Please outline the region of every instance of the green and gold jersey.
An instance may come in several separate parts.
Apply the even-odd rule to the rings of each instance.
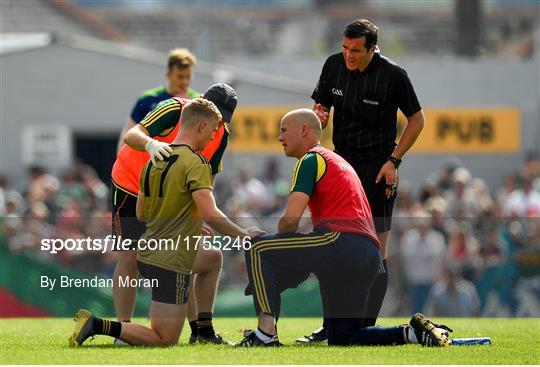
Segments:
[[[162,101],[170,98],[174,96],[168,93],[165,86],[160,86],[162,87],[153,88],[142,93],[139,97],[134,106],[132,110],[131,115],[132,120],[137,123],[141,122],[146,115],[151,111]],[[192,99],[200,96],[201,94],[190,88],[188,88],[188,94],[187,98]]]
[[[190,273],[196,254],[195,241],[192,237],[201,235],[203,221],[198,214],[197,207],[192,196],[193,192],[200,189],[212,189],[212,182],[211,167],[206,159],[186,145],[171,145],[173,151],[170,157],[164,161],[158,161],[155,166],[149,161],[145,166],[140,177],[140,191],[144,193],[143,211],[146,222],[146,231],[139,244],[137,257],[139,261],[180,273]]]
[[[325,175],[327,167],[326,161],[322,155],[316,152],[307,152],[302,158],[298,160],[293,172],[293,180],[292,187],[290,191],[291,193],[295,191],[303,192],[310,196],[312,195],[316,185],[322,178]]]
[[[184,104],[189,101],[175,98],[170,98],[159,103],[153,110],[148,113],[140,123],[140,124],[146,128],[151,137],[161,136],[162,137],[167,136],[174,128],[178,124]],[[182,103],[182,101],[186,102]]]

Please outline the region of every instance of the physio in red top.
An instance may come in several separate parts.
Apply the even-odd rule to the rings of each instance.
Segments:
[[[281,292],[289,288],[295,288],[314,272],[320,283],[324,314],[329,320],[328,345],[348,345],[352,334],[361,327],[370,288],[377,274],[380,264],[379,242],[376,235],[370,208],[359,178],[347,162],[331,151],[320,146],[319,141],[322,130],[320,121],[312,110],[301,109],[288,112],[281,121],[279,140],[283,146],[286,156],[297,158],[298,162],[293,173],[293,184],[284,215],[279,221],[278,233],[253,238],[251,250],[245,252],[249,284],[248,290],[253,294],[258,323],[258,329],[246,334],[240,345],[245,347],[279,345],[276,324],[281,306]],[[297,233],[301,217],[308,206],[314,226],[313,232],[306,234]]]
[[[351,166],[341,157],[332,151],[321,146],[317,145],[309,150],[298,162],[295,168],[291,193],[300,192],[309,196],[308,206],[310,210],[312,223],[314,228],[323,227],[334,232],[351,233],[357,233],[370,238],[379,248],[380,244],[376,235],[371,210],[359,178]]]

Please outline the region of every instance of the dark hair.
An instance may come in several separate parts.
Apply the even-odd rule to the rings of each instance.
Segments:
[[[41,175],[45,173],[45,169],[43,167],[36,165],[31,165],[28,170],[30,174],[35,175]]]
[[[346,27],[343,33],[343,36],[351,39],[365,37],[365,47],[369,50],[373,46],[377,44],[377,39],[378,27],[367,19],[356,19],[349,23]]]

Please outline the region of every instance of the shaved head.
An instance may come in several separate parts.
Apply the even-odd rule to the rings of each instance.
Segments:
[[[319,144],[320,137],[322,133],[321,123],[317,115],[311,109],[297,109],[287,113],[281,120],[279,140],[282,144],[286,155],[292,157],[300,158],[311,148]]]
[[[318,138],[322,133],[322,128],[321,123],[319,119],[313,110],[305,108],[302,109],[297,109],[289,112],[283,117],[282,121],[291,121],[292,125],[297,127],[305,124]]]

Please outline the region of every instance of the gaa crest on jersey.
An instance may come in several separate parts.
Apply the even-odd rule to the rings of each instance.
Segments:
[[[339,96],[343,97],[343,92],[339,89],[335,88],[331,88],[333,89],[331,90],[333,94]]]

